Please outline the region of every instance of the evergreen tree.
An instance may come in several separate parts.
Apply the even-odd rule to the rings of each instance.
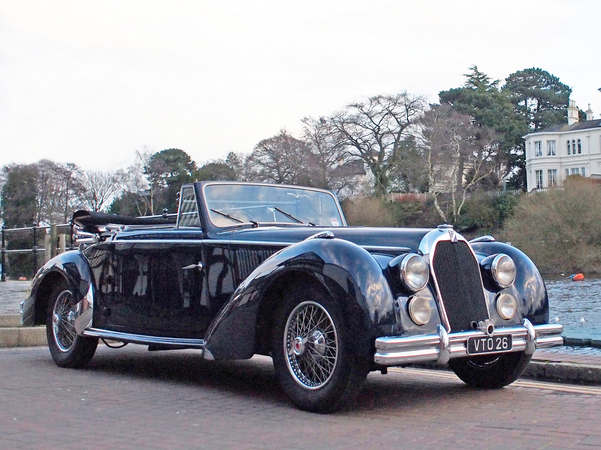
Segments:
[[[502,91],[507,94],[517,113],[522,116],[531,131],[537,131],[554,124],[565,123],[567,114],[567,108],[572,89],[560,81],[559,78],[539,68],[530,68],[513,73],[506,78]]]
[[[38,168],[37,164],[23,165],[13,164],[3,167],[4,184],[2,188],[2,220],[6,228],[28,227],[37,222],[38,216],[38,209],[37,186]]]
[[[477,66],[471,66],[471,73],[465,75],[467,79],[463,87],[439,92],[440,104],[448,104],[458,111],[472,117],[477,127],[492,129],[498,135],[499,150],[496,163],[498,167],[497,171],[501,177],[509,175],[519,180],[515,185],[520,187],[525,181],[521,175],[524,164],[523,136],[528,132],[527,125],[521,116],[516,113],[508,93],[499,89],[499,81],[490,79],[487,75],[478,70]]]

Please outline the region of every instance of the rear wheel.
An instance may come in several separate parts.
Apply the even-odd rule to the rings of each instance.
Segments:
[[[277,377],[281,386],[294,403],[301,409],[315,412],[326,413],[340,409],[353,400],[360,391],[367,374],[365,361],[352,352],[351,336],[342,319],[338,305],[326,294],[313,286],[306,289],[291,291],[277,312],[272,337],[272,353]]]
[[[524,371],[531,359],[533,355],[528,355],[523,352],[513,352],[494,355],[488,355],[476,356],[469,358],[464,358],[452,359],[449,363],[451,368],[459,378],[467,384],[474,387],[494,389],[503,387],[515,381]]]
[[[54,286],[50,296],[47,314],[46,332],[49,348],[53,359],[58,366],[72,368],[81,367],[89,363],[95,352],[99,339],[85,337],[77,335],[74,327],[76,302],[73,294],[65,281]]]

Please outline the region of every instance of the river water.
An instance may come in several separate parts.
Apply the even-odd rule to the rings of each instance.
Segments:
[[[592,339],[601,341],[601,278],[588,278],[583,281],[574,282],[567,278],[549,279],[545,280],[548,292],[550,308],[550,322],[560,322],[564,327],[564,337],[570,337]]]

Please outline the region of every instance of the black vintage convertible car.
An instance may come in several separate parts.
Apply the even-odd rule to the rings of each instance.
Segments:
[[[328,191],[294,186],[225,182],[204,182],[182,186],[177,217],[132,218],[84,211],[75,212],[73,220],[80,231],[91,233],[95,242],[57,256],[40,269],[23,304],[22,320],[25,325],[46,324],[50,353],[58,366],[77,367],[89,363],[100,339],[148,345],[150,349],[197,348],[200,357],[211,360],[251,358],[255,354],[271,355],[279,383],[295,405],[308,411],[331,412],[349,404],[355,397],[369,371],[430,361],[448,365],[468,385],[496,389],[513,382],[524,370],[536,348],[562,345],[562,325],[548,323],[548,300],[544,282],[531,260],[517,249],[486,236],[469,242],[446,224],[434,229],[348,227],[336,197]]]

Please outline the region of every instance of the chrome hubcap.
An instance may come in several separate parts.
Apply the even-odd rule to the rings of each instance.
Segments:
[[[305,343],[302,337],[296,337],[294,340],[292,347],[292,350],[295,356],[300,356],[304,353],[305,349]]]
[[[296,382],[309,389],[318,389],[325,385],[333,375],[338,359],[338,339],[337,332],[332,319],[328,312],[318,303],[309,301],[299,304],[291,313],[286,324],[286,332],[284,338],[284,344],[287,366]]]

